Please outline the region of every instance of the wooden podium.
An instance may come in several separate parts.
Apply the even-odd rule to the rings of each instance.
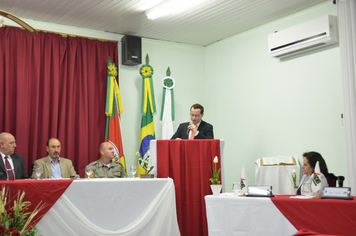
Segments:
[[[223,150],[224,146],[224,140],[214,139],[208,140],[152,140],[150,144],[150,155],[149,166],[154,166],[153,173],[157,178],[165,178],[169,177],[174,180],[176,197],[177,213],[178,222],[180,230],[182,236],[197,235],[207,236],[208,232],[205,205],[204,196],[212,194],[209,180],[212,176],[211,169],[214,157],[218,156],[219,162],[216,168],[222,167],[221,172],[221,182],[224,186]]]

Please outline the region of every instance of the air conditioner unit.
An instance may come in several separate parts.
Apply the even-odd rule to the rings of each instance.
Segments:
[[[269,54],[273,57],[281,58],[303,52],[311,50],[329,45],[338,43],[337,18],[336,16],[327,15],[322,17],[279,31],[272,34],[268,35],[268,42]]]

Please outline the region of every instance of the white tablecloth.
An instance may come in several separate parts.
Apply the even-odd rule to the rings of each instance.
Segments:
[[[293,170],[297,170],[297,180],[296,182],[298,186],[300,182],[301,167],[299,165],[287,166],[261,166],[257,163],[260,159],[255,162],[255,185],[268,185],[272,186],[272,190],[273,194],[296,194],[293,192],[292,175]]]
[[[160,235],[164,236],[169,235],[180,235],[177,221],[175,195],[173,180],[169,178],[165,179],[152,179],[127,178],[123,179],[107,179],[75,180],[36,226],[38,230],[39,235],[50,236],[77,235],[84,236],[113,235]]]
[[[282,236],[286,235],[290,236],[298,231],[283,215],[275,206],[269,198],[257,197],[239,197],[235,196],[231,193],[225,193],[218,196],[209,195],[205,197],[209,236],[235,236],[239,235],[250,236],[257,235],[255,236],[265,235]]]

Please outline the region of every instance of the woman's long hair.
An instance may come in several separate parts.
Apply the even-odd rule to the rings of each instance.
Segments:
[[[303,154],[303,157],[306,157],[310,165],[313,169],[313,173],[315,169],[316,162],[319,161],[319,165],[321,173],[327,178],[328,178],[329,174],[327,166],[325,161],[321,155],[317,152],[311,151],[312,152],[307,152]]]

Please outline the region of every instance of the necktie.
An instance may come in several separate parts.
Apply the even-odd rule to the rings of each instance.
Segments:
[[[5,163],[8,176],[9,181],[10,180],[14,180],[14,176],[11,165],[10,164],[8,160],[8,158],[9,157],[5,156]]]
[[[194,132],[192,130],[189,138],[190,140],[194,139]]]

